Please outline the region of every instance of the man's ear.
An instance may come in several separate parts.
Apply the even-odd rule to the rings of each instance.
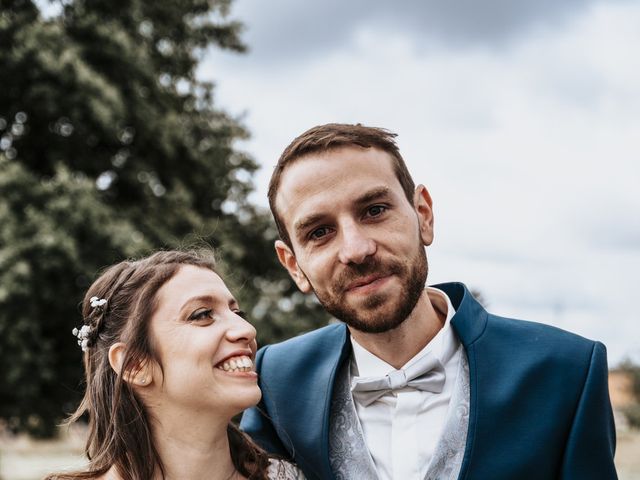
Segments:
[[[299,267],[294,254],[290,247],[280,240],[275,241],[275,247],[278,258],[280,262],[288,271],[290,275],[300,290],[304,293],[309,293],[311,290],[311,286],[306,276]]]
[[[426,246],[430,245],[433,241],[434,233],[434,221],[432,205],[432,200],[428,191],[425,186],[420,184],[416,188],[414,195],[414,208],[418,217],[420,233],[423,244]]]
[[[109,348],[108,356],[109,362],[112,368],[118,375],[122,375],[123,378],[127,383],[138,386],[143,387],[150,385],[153,380],[150,362],[144,361],[133,369],[122,371],[124,356],[126,349],[126,344],[118,341]]]

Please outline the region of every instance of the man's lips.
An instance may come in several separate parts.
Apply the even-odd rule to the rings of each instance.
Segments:
[[[347,285],[346,292],[363,292],[371,290],[381,286],[384,282],[392,276],[390,275],[372,275],[356,280]]]

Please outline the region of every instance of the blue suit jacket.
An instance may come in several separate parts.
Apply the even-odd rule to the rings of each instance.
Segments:
[[[461,283],[436,285],[448,294],[456,310],[452,325],[466,351],[470,371],[471,405],[467,443],[459,479],[508,480],[546,479],[607,480],[617,478],[613,461],[615,446],[615,432],[608,391],[606,352],[604,345],[547,325],[503,318],[487,313]],[[334,479],[329,460],[329,422],[331,401],[335,378],[340,365],[349,358],[351,349],[346,325],[335,324],[260,350],[256,358],[263,398],[258,407],[245,411],[240,426],[268,451],[282,455],[296,462],[309,478]]]

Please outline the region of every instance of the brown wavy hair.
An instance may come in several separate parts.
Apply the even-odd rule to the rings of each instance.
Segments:
[[[94,478],[104,474],[113,466],[124,480],[148,480],[158,470],[164,475],[164,467],[153,442],[148,414],[143,403],[126,381],[111,368],[108,357],[109,347],[118,341],[127,344],[121,371],[135,371],[147,360],[158,360],[149,337],[149,322],[157,306],[157,291],[184,265],[192,265],[216,271],[215,258],[210,250],[203,251],[160,251],[137,261],[124,261],[106,269],[87,291],[82,304],[82,313],[85,324],[92,328],[84,358],[86,389],[80,405],[66,422],[71,424],[87,414],[89,423],[89,430],[85,450],[89,463],[87,470],[49,475],[45,480],[74,480]],[[266,453],[256,445],[231,422],[227,428],[232,461],[238,472],[252,480],[265,479],[269,461]],[[95,297],[107,299],[107,304],[102,308],[91,308],[91,298]]]

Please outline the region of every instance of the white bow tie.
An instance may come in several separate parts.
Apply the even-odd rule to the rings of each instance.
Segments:
[[[440,361],[428,353],[406,369],[395,370],[382,377],[354,377],[351,384],[351,390],[355,398],[366,407],[388,393],[402,388],[409,387],[434,393],[442,393],[445,381],[445,370]]]

